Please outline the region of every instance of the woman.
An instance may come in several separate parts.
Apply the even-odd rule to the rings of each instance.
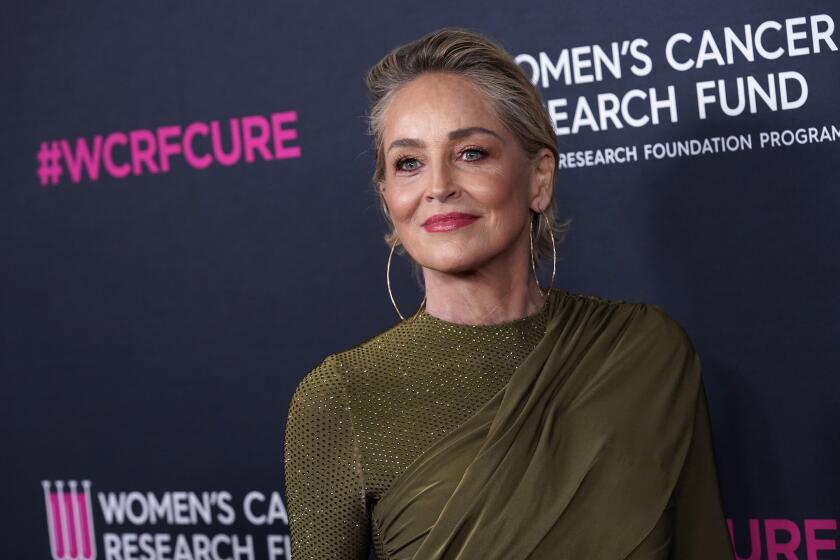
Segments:
[[[415,262],[425,284],[425,297],[418,311],[402,322],[350,349],[328,356],[302,379],[293,396],[286,429],[285,482],[294,559],[367,559],[371,545],[382,559],[731,559],[733,554],[723,514],[699,360],[684,330],[655,305],[611,300],[552,287],[540,289],[534,264],[551,251],[562,228],[555,219],[552,193],[558,156],[556,138],[539,93],[506,52],[484,37],[460,28],[445,28],[392,51],[370,70],[367,81],[371,94],[370,124],[377,155],[375,179],[385,215],[392,228],[385,241]]]

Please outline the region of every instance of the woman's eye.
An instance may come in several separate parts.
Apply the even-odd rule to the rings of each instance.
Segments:
[[[486,155],[486,151],[482,149],[476,148],[466,148],[462,153],[465,157],[466,161],[475,161]],[[468,157],[469,153],[477,154],[480,157]]]
[[[412,171],[417,169],[416,164],[419,163],[415,158],[400,158],[395,164],[396,170],[408,171]],[[416,166],[406,168],[403,164],[413,164]]]

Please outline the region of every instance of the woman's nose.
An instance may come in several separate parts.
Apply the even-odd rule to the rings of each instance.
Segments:
[[[427,187],[427,198],[432,199],[434,198],[443,201],[457,193],[458,189],[453,172],[447,164],[445,162],[432,164],[434,168],[433,172],[429,174],[430,183]]]

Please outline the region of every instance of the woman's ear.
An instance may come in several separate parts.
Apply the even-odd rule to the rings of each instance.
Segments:
[[[390,212],[386,201],[384,195],[384,185],[380,182],[378,186],[380,196],[380,200],[382,208],[387,218],[390,220]]]
[[[543,210],[549,205],[553,192],[552,184],[556,164],[553,152],[547,148],[542,148],[534,158],[536,162],[533,177],[533,187],[531,193],[531,207],[535,212],[539,212]]]

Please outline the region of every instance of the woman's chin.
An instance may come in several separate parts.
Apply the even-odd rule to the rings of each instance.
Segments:
[[[441,273],[455,275],[465,275],[474,271],[480,259],[470,257],[460,254],[449,257],[438,255],[435,258],[423,263],[423,267]]]

